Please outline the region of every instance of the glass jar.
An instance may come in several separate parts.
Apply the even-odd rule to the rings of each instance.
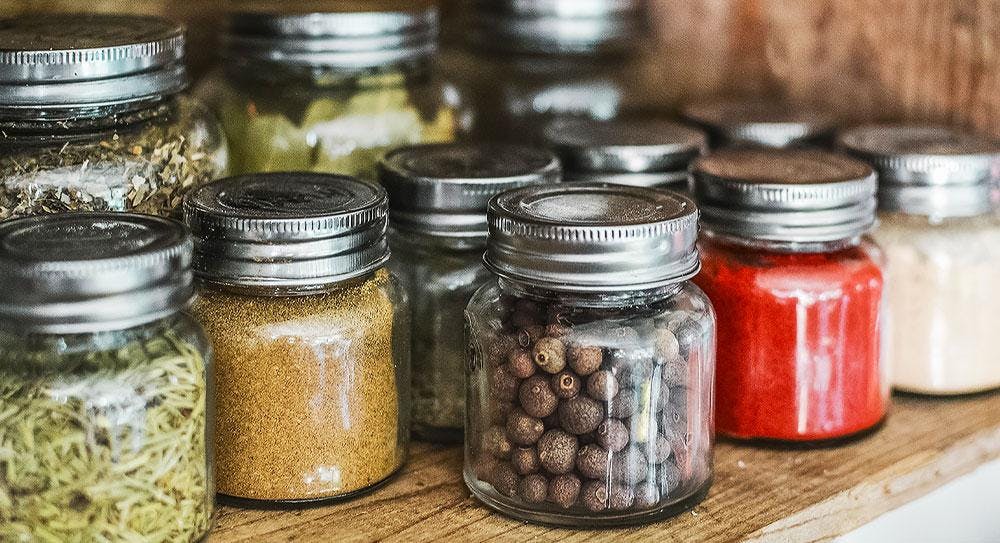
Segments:
[[[586,119],[560,119],[552,122],[544,128],[545,141],[559,156],[565,170],[564,181],[599,181],[619,184],[659,188],[684,192],[688,191],[688,169],[690,162],[707,151],[707,136],[699,130],[663,120],[630,118],[610,121],[598,121]]]
[[[0,184],[0,220],[26,216],[69,211],[128,211],[165,216],[175,213],[187,191],[226,174],[229,157],[221,129],[207,109],[194,100],[179,93],[186,87],[183,26],[151,17],[74,14],[29,16],[9,20],[0,31],[0,40],[7,44],[0,59]]]
[[[282,171],[310,171],[346,174],[374,180],[376,163],[386,151],[394,147],[425,142],[452,142],[460,125],[460,98],[455,87],[436,78],[432,65],[438,26],[437,10],[426,11],[302,13],[282,14],[255,10],[229,13],[222,55],[225,65],[206,80],[198,91],[221,118],[230,143],[234,173]]]
[[[923,394],[946,395],[979,392],[1000,387],[1000,365],[991,340],[1000,322],[1000,222],[991,195],[1000,171],[1000,144],[944,127],[885,125],[860,127],[841,134],[840,143],[846,150],[872,163],[880,173],[879,201],[880,223],[873,236],[885,250],[887,261],[887,300],[894,322],[889,338],[894,383],[896,389]]]
[[[644,52],[650,49],[649,14],[644,0],[554,0],[539,2],[477,0],[469,3],[464,23],[466,42],[461,48],[448,52],[443,63],[454,79],[462,82],[469,104],[473,127],[471,135],[479,140],[542,143],[542,128],[553,118],[578,117],[606,120],[615,118],[625,111],[656,109],[655,89],[650,89],[643,79],[655,60]]]
[[[191,241],[181,224],[166,219],[132,214],[89,213],[40,216],[0,224],[0,341],[0,437],[3,474],[0,483],[0,541],[202,541],[212,525],[214,499],[212,452],[213,414],[210,349],[199,326],[182,312],[191,297]]]
[[[404,462],[409,436],[409,312],[403,292],[385,266],[389,254],[385,237],[387,205],[385,193],[380,187],[343,176],[303,174],[259,174],[222,180],[193,193],[185,202],[184,215],[195,237],[195,273],[200,289],[192,311],[212,339],[216,362],[218,420],[216,438],[218,492],[232,501],[252,505],[345,499],[374,488],[398,471]]]
[[[558,159],[550,153],[529,147],[499,144],[430,144],[403,148],[392,152],[381,162],[379,179],[388,192],[390,211],[390,244],[394,257],[389,265],[400,278],[411,301],[413,350],[413,422],[415,435],[429,441],[461,441],[464,426],[466,345],[462,333],[465,308],[473,293],[492,276],[481,263],[487,237],[486,209],[489,198],[506,190],[532,184],[558,182],[560,171]]]
[[[862,237],[874,223],[876,177],[870,168],[857,160],[818,151],[745,151],[722,151],[698,160],[693,167],[695,194],[703,212],[702,271],[695,279],[711,300],[718,314],[717,431],[735,438],[804,442],[843,438],[873,428],[887,415],[889,384],[881,354],[883,277],[878,249]]]
[[[705,130],[710,136],[713,149],[731,147],[794,148],[805,147],[830,147],[833,133],[838,123],[836,117],[816,105],[787,100],[745,99],[732,99],[695,102],[684,106],[679,113],[686,121]]]
[[[714,313],[706,296],[688,280],[699,267],[696,249],[697,211],[689,199],[673,193],[637,187],[582,183],[557,187],[532,187],[510,191],[492,199],[489,210],[490,230],[485,263],[499,278],[477,291],[466,310],[469,347],[464,477],[473,495],[491,507],[521,520],[577,527],[603,527],[659,520],[691,507],[704,497],[710,484],[713,443]]]

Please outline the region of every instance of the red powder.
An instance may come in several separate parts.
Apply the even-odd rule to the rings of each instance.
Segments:
[[[884,277],[866,245],[825,253],[780,253],[740,247],[715,240],[702,240],[703,269],[695,281],[708,295],[716,309],[718,338],[716,429],[721,433],[742,439],[771,439],[791,441],[821,440],[846,436],[874,426],[886,415],[889,388],[880,367],[880,307]]]

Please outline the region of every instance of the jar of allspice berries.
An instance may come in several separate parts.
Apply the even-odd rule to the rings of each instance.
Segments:
[[[494,198],[489,205],[489,235],[485,262],[498,278],[478,291],[467,308],[469,351],[467,374],[467,417],[464,479],[474,495],[488,505],[515,518],[548,524],[582,527],[602,527],[651,521],[674,515],[702,500],[710,483],[713,430],[715,316],[707,297],[689,280],[700,268],[695,246],[698,212],[692,201],[680,194],[649,188],[589,183],[558,186],[535,186],[509,191]]]
[[[560,175],[559,161],[552,153],[530,147],[504,144],[426,144],[398,149],[387,156],[380,165],[378,178],[389,194],[390,216],[390,245],[394,254],[390,266],[400,278],[407,292],[412,310],[413,366],[413,429],[415,435],[425,440],[461,442],[464,423],[465,390],[464,371],[466,349],[462,333],[465,308],[474,292],[492,277],[482,262],[487,233],[486,210],[489,198],[506,190],[532,184],[557,182]]]
[[[385,267],[389,254],[386,238],[387,198],[382,188],[344,176],[284,173],[231,178],[208,185],[186,198],[184,212],[195,239],[194,267],[200,290],[192,311],[205,327],[215,350],[218,417],[216,447],[218,493],[234,501],[257,505],[261,502],[303,502],[348,498],[386,481],[403,463],[409,435],[409,314],[404,294]]]

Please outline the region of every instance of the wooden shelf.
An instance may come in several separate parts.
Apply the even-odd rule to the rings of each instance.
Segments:
[[[673,542],[773,541],[822,542],[842,534],[1000,456],[1000,393],[946,400],[897,397],[891,417],[878,433],[836,448],[808,449],[784,449],[746,446],[727,442],[718,443],[715,460],[715,481],[708,498],[692,511],[665,522],[630,529],[577,532],[524,524],[492,512],[469,495],[461,478],[461,448],[415,443],[408,464],[395,480],[368,496],[335,506],[287,511],[221,508],[210,542],[311,541],[432,541],[445,540]]]

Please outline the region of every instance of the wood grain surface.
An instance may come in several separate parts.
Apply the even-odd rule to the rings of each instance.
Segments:
[[[840,447],[815,449],[788,449],[748,446],[725,442],[718,444],[715,460],[715,480],[707,499],[693,510],[665,522],[624,530],[575,531],[524,524],[492,512],[470,496],[461,479],[461,449],[415,443],[404,471],[388,485],[361,499],[329,507],[286,511],[221,508],[210,542],[415,541],[512,541],[719,542],[742,541],[769,542],[826,542],[991,460],[1000,458],[1000,393],[969,398],[938,400],[898,397],[891,416],[879,432]]]

